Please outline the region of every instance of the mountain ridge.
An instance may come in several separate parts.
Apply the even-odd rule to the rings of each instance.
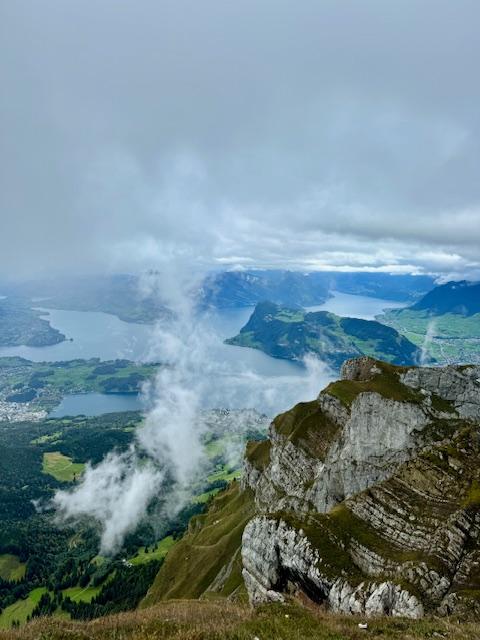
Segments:
[[[366,357],[345,362],[340,380],[330,384],[315,400],[297,405],[272,421],[268,440],[252,443],[247,447],[243,480],[213,501],[209,511],[192,525],[192,533],[211,549],[207,564],[210,577],[196,593],[196,597],[219,597],[228,581],[231,596],[246,589],[251,603],[284,602],[293,594],[302,594],[340,614],[385,615],[419,618],[431,614],[480,618],[480,368],[476,366],[433,368],[398,367]],[[222,525],[221,509],[234,512],[233,504],[243,498],[255,512],[244,528],[240,543],[237,538],[228,559],[213,553]],[[171,557],[169,575],[189,573],[191,582],[197,579],[180,540],[175,563]],[[148,605],[160,598],[169,558],[157,577],[158,592],[151,594]],[[243,561],[243,583],[238,573],[238,553]]]
[[[469,316],[480,313],[480,282],[472,282],[464,280],[462,281],[451,281],[436,287],[409,308],[415,310],[424,310],[439,315],[451,313]]]

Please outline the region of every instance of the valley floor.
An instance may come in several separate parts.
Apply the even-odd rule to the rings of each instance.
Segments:
[[[84,623],[48,618],[39,619],[17,630],[0,631],[0,640],[60,640],[66,638],[70,640],[105,640],[113,638],[117,640],[253,640],[257,638],[261,640],[356,640],[361,638],[411,640],[433,638],[455,640],[477,640],[480,636],[479,624],[472,623],[460,623],[453,619],[427,618],[415,621],[397,618],[368,619],[368,630],[359,629],[358,624],[364,619],[328,614],[318,607],[309,603],[291,603],[287,605],[267,605],[254,610],[245,604],[235,604],[225,600],[212,600],[169,601],[144,610],[125,613]]]

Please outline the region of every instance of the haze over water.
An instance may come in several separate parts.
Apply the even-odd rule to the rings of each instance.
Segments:
[[[259,350],[223,344],[224,339],[235,335],[247,321],[253,311],[252,307],[220,310],[207,314],[202,321],[214,335],[213,345],[209,352],[210,362],[206,374],[211,380],[204,402],[204,408],[255,408],[272,416],[299,401],[310,399],[336,375],[319,363],[314,370],[296,363],[270,357]],[[19,356],[35,361],[54,361],[97,357],[103,360],[122,358],[138,361],[147,361],[154,330],[151,326],[124,322],[112,315],[96,312],[48,310],[48,318],[53,326],[74,340],[46,347],[5,347],[0,349],[0,356]],[[92,415],[113,411],[141,409],[141,403],[136,395],[91,393],[67,396],[51,415],[56,416],[81,414]],[[372,319],[387,307],[400,307],[402,303],[334,292],[333,296],[323,304],[308,309],[325,310],[342,315],[367,319]]]

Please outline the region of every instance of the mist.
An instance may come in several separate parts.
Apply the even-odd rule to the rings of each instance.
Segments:
[[[203,477],[207,462],[203,441],[204,434],[225,429],[224,420],[216,424],[210,417],[207,409],[257,409],[270,417],[300,401],[313,399],[334,374],[314,356],[308,356],[296,375],[276,376],[261,375],[249,369],[247,365],[232,368],[232,362],[225,359],[223,349],[236,349],[225,346],[214,327],[211,313],[198,310],[196,293],[206,274],[196,266],[194,256],[182,255],[174,259],[170,254],[168,264],[159,258],[159,269],[146,275],[140,282],[141,290],[158,296],[173,311],[170,319],[162,318],[153,329],[148,358],[163,365],[154,379],[145,386],[143,392],[146,408],[143,424],[136,430],[134,442],[126,453],[111,452],[96,466],[88,465],[79,483],[71,491],[58,491],[53,500],[58,522],[72,523],[89,519],[100,528],[100,552],[108,556],[120,550],[126,535],[134,530],[145,517],[149,506],[155,497],[162,505],[157,517],[164,520],[173,518],[192,499],[194,483]],[[228,417],[230,432],[236,436],[225,456],[229,463],[238,466],[244,457],[242,440],[251,421],[251,413],[245,412]]]
[[[171,323],[159,322],[150,346],[151,358],[168,364],[145,391],[146,417],[128,454],[114,453],[87,471],[75,490],[57,493],[54,502],[63,521],[91,516],[101,527],[102,552],[114,553],[143,517],[152,498],[167,490],[177,492],[177,506],[188,500],[189,488],[205,462],[201,442],[207,427],[203,411],[208,407],[255,408],[271,415],[301,400],[314,398],[332,375],[322,363],[309,358],[302,376],[260,376],[245,366],[226,363],[209,317],[199,318],[194,307],[195,292],[207,273],[218,269],[279,268],[299,270],[368,270],[398,273],[434,273],[442,279],[480,276],[480,122],[477,60],[480,56],[479,5],[471,0],[387,3],[374,0],[361,2],[260,0],[231,3],[214,0],[140,0],[134,3],[85,0],[28,2],[19,0],[0,3],[0,68],[4,98],[0,105],[0,158],[0,277],[21,280],[61,273],[144,273],[141,290],[154,292],[174,313]],[[114,506],[100,510],[92,503],[93,488],[98,485],[98,504]],[[121,501],[122,490],[132,500]]]

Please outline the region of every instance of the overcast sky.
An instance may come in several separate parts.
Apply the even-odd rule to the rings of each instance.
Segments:
[[[278,266],[308,270],[318,268],[376,268],[480,275],[480,87],[478,65],[480,58],[480,3],[476,0],[361,0],[171,0],[0,0],[0,207],[0,275],[36,275],[44,271],[134,270],[180,255],[204,266]]]

